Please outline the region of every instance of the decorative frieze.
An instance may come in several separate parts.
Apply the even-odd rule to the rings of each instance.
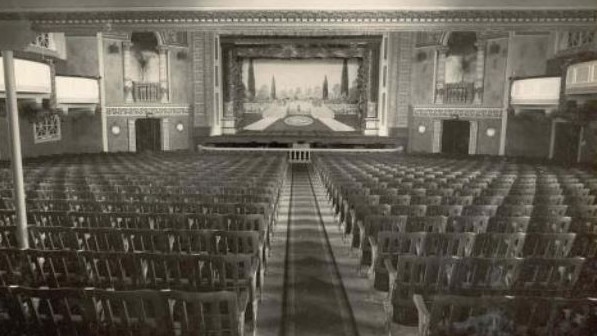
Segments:
[[[421,24],[472,23],[476,24],[543,23],[585,23],[596,22],[597,11],[589,10],[463,10],[440,11],[370,10],[349,10],[345,11],[323,10],[210,10],[188,10],[184,11],[130,11],[116,12],[112,11],[94,12],[68,12],[30,13],[15,15],[11,13],[0,13],[0,20],[8,20],[25,17],[31,19],[38,25],[125,24],[194,24],[198,23],[209,24],[284,24],[324,23],[345,24]]]
[[[501,119],[504,112],[502,108],[497,108],[453,107],[443,107],[439,108],[435,107],[415,107],[413,110],[413,117],[437,119],[451,119],[455,118],[466,119]]]
[[[167,106],[110,106],[106,107],[106,112],[107,116],[130,117],[159,117],[174,116],[187,115],[191,112],[189,106],[171,106],[165,105]]]

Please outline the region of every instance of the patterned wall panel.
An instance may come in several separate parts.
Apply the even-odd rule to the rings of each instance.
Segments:
[[[389,86],[388,90],[389,94],[389,127],[408,127],[408,116],[410,101],[412,58],[416,32],[395,32],[390,34],[390,53]]]
[[[196,127],[204,127],[209,126],[213,123],[214,102],[213,98],[214,94],[214,79],[213,72],[215,39],[215,32],[192,32],[192,56],[193,82],[194,106],[193,125]]]

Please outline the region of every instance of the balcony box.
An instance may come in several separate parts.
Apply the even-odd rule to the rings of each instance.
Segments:
[[[81,111],[93,114],[100,102],[98,81],[96,78],[92,78],[68,76],[56,76],[56,96],[57,106],[66,114],[75,111]]]
[[[45,63],[20,59],[14,59],[17,98],[49,98],[51,91],[51,81],[50,66]],[[0,57],[0,97],[6,97],[6,89],[4,79],[4,70],[2,57]]]
[[[590,94],[594,95],[597,94],[597,60],[574,64],[569,66],[567,70],[566,83],[566,87],[565,91],[567,95],[585,95]]]
[[[532,78],[520,79],[513,81],[511,89],[511,105],[514,109],[515,113],[517,114],[525,110],[541,110],[549,114],[558,109],[560,99],[561,81],[561,77],[543,77],[539,78]]]

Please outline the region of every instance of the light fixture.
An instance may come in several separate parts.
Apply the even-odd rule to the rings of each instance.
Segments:
[[[487,128],[486,131],[486,135],[489,137],[494,137],[496,133],[496,132],[495,128]]]
[[[182,132],[184,129],[184,125],[182,123],[178,123],[176,126],[176,129],[180,132]]]
[[[419,125],[418,128],[418,133],[422,134],[425,133],[426,129],[427,128],[423,125]]]
[[[111,133],[114,135],[119,135],[121,131],[120,127],[117,125],[113,125],[111,128]]]

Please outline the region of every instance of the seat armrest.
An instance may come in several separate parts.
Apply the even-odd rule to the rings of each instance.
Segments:
[[[417,309],[418,313],[418,322],[419,336],[425,336],[429,334],[430,314],[422,295],[418,294],[413,294],[413,301]]]
[[[388,298],[391,300],[393,293],[395,284],[397,277],[397,270],[394,266],[391,259],[389,258],[385,258],[383,262],[384,262],[385,267],[388,272]]]

